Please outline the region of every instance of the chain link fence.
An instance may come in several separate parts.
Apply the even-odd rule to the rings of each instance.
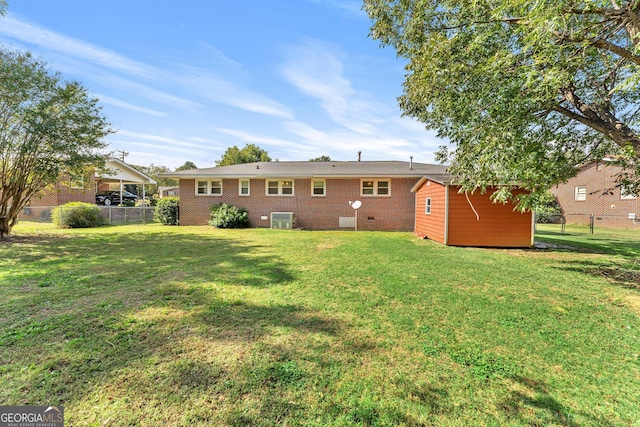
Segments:
[[[98,206],[101,214],[107,221],[108,224],[114,225],[137,224],[144,224],[154,222],[154,217],[155,207],[149,206],[130,207],[110,206]],[[52,212],[57,209],[61,210],[66,209],[73,209],[68,207],[58,206],[30,206],[25,208],[19,216],[19,220],[47,223],[51,223]]]
[[[553,229],[557,227],[560,232],[565,233],[567,225],[572,226],[579,226],[571,229],[573,231],[583,229],[594,235],[597,229],[610,230],[623,230],[627,229],[634,230],[640,230],[640,216],[633,213],[625,215],[614,215],[610,214],[604,215],[599,215],[591,213],[569,213],[565,214],[554,214],[536,215],[535,224],[548,224],[545,229]]]

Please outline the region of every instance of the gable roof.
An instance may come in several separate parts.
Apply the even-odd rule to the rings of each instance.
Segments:
[[[157,182],[150,177],[127,164],[117,159],[112,159],[106,160],[104,171],[96,171],[95,176],[105,182],[110,182],[114,183],[122,181],[122,183],[143,184],[156,184]]]
[[[259,162],[190,170],[161,174],[164,177],[182,179],[207,178],[311,178],[315,177],[338,178],[366,177],[370,178],[383,177],[387,178],[396,177],[421,177],[425,175],[440,175],[446,173],[447,166],[412,162],[390,161],[333,161],[323,162],[297,161],[279,162]]]

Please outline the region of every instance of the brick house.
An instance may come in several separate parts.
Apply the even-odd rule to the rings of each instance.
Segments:
[[[250,226],[255,227],[271,227],[272,212],[295,213],[295,227],[313,229],[354,229],[354,209],[350,206],[349,201],[361,200],[362,205],[358,210],[358,230],[412,231],[414,226],[414,197],[410,190],[424,174],[444,173],[446,166],[407,162],[391,161],[305,162],[262,162],[182,171],[163,175],[179,180],[180,204],[180,225],[201,225],[207,223],[210,208],[213,204],[223,202],[246,208],[249,213]]]
[[[590,162],[582,166],[576,176],[570,179],[566,183],[560,184],[551,190],[555,196],[568,223],[579,223],[588,224],[593,214],[595,223],[610,227],[632,228],[640,226],[640,205],[637,196],[625,194],[624,189],[616,185],[616,176],[622,169],[618,166],[610,164],[606,162]]]
[[[179,179],[180,199],[180,225],[203,225],[207,223],[211,205],[223,202],[247,208],[251,227],[299,228],[318,229],[351,229],[385,231],[413,231],[425,238],[421,227],[425,220],[419,213],[424,211],[425,190],[439,186],[449,189],[449,185],[426,177],[446,177],[446,166],[398,161],[360,161],[344,162],[331,161],[327,162],[262,162],[176,172],[164,176]],[[532,246],[532,225],[531,214],[515,214],[511,207],[491,203],[488,194],[473,196],[478,209],[482,210],[482,221],[476,222],[462,215],[457,222],[449,220],[449,238],[438,238],[434,235],[427,236],[444,244],[486,246]],[[453,229],[458,227],[467,238],[457,239]],[[357,217],[351,205],[356,200],[361,201]],[[455,190],[448,191],[451,205],[457,199]],[[444,212],[434,200],[433,212]],[[517,220],[517,226],[510,226],[504,222]],[[496,228],[488,228],[492,222],[503,226]],[[288,217],[292,223],[280,220]],[[441,228],[446,227],[443,216]],[[423,186],[428,181],[434,183]]]

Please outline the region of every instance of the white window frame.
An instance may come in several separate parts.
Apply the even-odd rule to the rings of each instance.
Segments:
[[[621,186],[620,189],[620,199],[623,200],[631,200],[636,199],[636,196],[632,194],[625,194],[626,192],[626,190],[624,186]]]
[[[575,186],[574,189],[574,201],[586,201],[587,192],[586,191],[586,186]]]
[[[239,179],[238,181],[239,187],[238,192],[239,196],[244,197],[250,196],[250,179]],[[242,193],[243,188],[243,182],[245,182],[247,183],[246,190],[247,188],[247,192],[246,194]]]
[[[431,197],[427,197],[425,200],[425,213],[426,215],[430,215],[432,210],[432,199]]]
[[[324,179],[311,179],[311,196],[314,197],[326,197],[326,180]],[[316,187],[315,187],[314,183],[322,183],[322,194],[315,194]]]
[[[219,197],[223,195],[223,179],[210,179],[206,180],[202,179],[195,179],[195,196],[212,196]],[[213,185],[214,182],[217,183],[219,182],[220,193],[213,193],[213,189],[219,187]],[[207,186],[201,186],[200,183],[205,183]],[[206,192],[200,192],[201,189]]]
[[[361,196],[366,197],[391,197],[391,179],[384,178],[386,179],[361,179],[360,190]],[[365,190],[364,185],[365,182],[373,182],[372,194],[365,194]],[[388,187],[382,187],[386,189],[386,194],[380,194],[380,182],[386,182]]]
[[[295,194],[295,180],[291,179],[265,179],[265,195],[269,197],[293,197]],[[277,190],[277,194],[269,194],[269,183],[276,182],[278,183]],[[288,187],[284,187],[284,182],[291,182],[291,194],[284,194],[282,189],[288,189]]]

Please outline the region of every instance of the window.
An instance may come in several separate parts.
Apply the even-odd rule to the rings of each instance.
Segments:
[[[311,187],[312,195],[313,196],[325,196],[326,194],[326,181],[324,180],[311,180],[312,188]]]
[[[361,180],[361,195],[366,196],[390,196],[390,181],[386,179],[384,180]]]
[[[221,180],[217,180],[215,181],[210,181],[210,194],[215,195],[222,195],[222,182]]]
[[[425,205],[425,214],[427,214],[427,215],[431,214],[431,205],[432,199],[430,198],[426,198]]]
[[[208,182],[206,181],[197,181],[196,186],[196,194],[199,195],[206,195],[208,192]]]
[[[208,181],[204,180],[196,180],[196,195],[207,195],[222,196],[222,180],[212,180]]]
[[[248,180],[239,180],[239,195],[242,196],[249,196],[250,194],[250,180],[246,179]]]
[[[576,186],[575,189],[575,201],[585,201],[587,193],[586,192],[586,186]]]
[[[623,186],[619,188],[621,188],[621,199],[636,199],[636,197],[633,193],[629,191]]]
[[[69,183],[69,187],[72,189],[81,190],[85,190],[85,176],[82,174],[79,174],[75,175],[71,175],[70,178]]]
[[[269,196],[294,196],[294,180],[266,180],[266,194]]]

